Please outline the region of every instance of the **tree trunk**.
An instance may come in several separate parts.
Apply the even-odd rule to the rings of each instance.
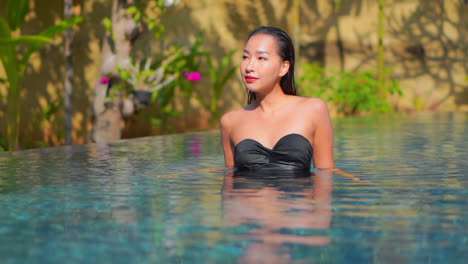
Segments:
[[[20,104],[21,98],[20,89],[22,86],[22,77],[19,73],[17,78],[10,78],[10,88],[8,94],[7,116],[8,124],[7,130],[8,144],[8,151],[15,151],[20,149],[19,142],[19,136],[20,114]]]
[[[293,40],[295,48],[295,58],[296,56],[295,63],[295,67],[298,68],[300,55],[300,0],[294,0],[293,3],[292,22],[293,36]]]
[[[112,12],[111,19],[113,32],[108,32],[105,41],[103,41],[101,70],[95,90],[95,96],[93,106],[95,120],[93,132],[93,140],[96,142],[105,142],[117,140],[121,138],[121,131],[122,115],[120,109],[122,99],[122,95],[120,91],[112,90],[112,77],[110,83],[105,83],[101,82],[103,77],[112,75],[116,76],[116,66],[130,59],[130,53],[132,46],[132,41],[126,37],[125,30],[127,25],[135,24],[132,17],[126,13],[126,8],[133,2],[130,0],[112,0]]]
[[[73,69],[71,44],[73,39],[73,32],[72,27],[66,31],[65,40],[65,55],[66,67],[64,88],[65,88],[64,104],[65,108],[65,132],[66,144],[72,144],[72,132],[73,128],[72,119],[73,112],[72,103],[72,96],[73,86],[72,84],[74,72]],[[65,0],[65,7],[64,13],[65,19],[70,19],[73,15],[72,11],[73,5],[73,0]]]
[[[377,58],[377,80],[378,78],[380,92],[382,92],[385,88],[385,81],[384,48],[384,42],[383,44],[384,36],[384,0],[378,0],[378,40],[377,53],[378,51]]]
[[[338,49],[338,53],[340,62],[340,68],[341,72],[344,72],[345,68],[345,62],[344,45],[340,28],[340,23],[341,5],[341,0],[337,0],[339,1],[332,1],[333,7],[333,15],[336,22],[335,24],[336,32],[336,38],[337,36],[336,44]]]

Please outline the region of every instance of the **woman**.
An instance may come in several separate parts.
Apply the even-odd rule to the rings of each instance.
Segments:
[[[307,98],[296,96],[296,90],[294,84],[294,46],[288,34],[280,29],[273,27],[260,27],[251,32],[246,44],[240,69],[243,81],[248,93],[248,105],[241,109],[226,113],[221,120],[221,134],[226,168],[206,168],[195,171],[161,175],[159,177],[174,177],[184,174],[219,170],[234,169],[236,175],[265,172],[273,176],[277,173],[281,175],[310,175],[310,168],[313,160],[315,168],[325,172],[334,172],[357,181],[362,181],[355,176],[335,167],[333,153],[333,130],[327,105],[323,100],[316,98]]]
[[[221,120],[221,132],[226,167],[234,168],[238,171],[256,171],[300,171],[309,172],[312,160],[316,169],[335,169],[333,153],[333,131],[329,113],[326,103],[322,100],[317,98],[307,98],[296,96],[296,90],[294,84],[294,46],[288,34],[282,30],[274,27],[262,27],[255,29],[249,36],[244,51],[240,69],[242,78],[248,93],[248,105],[241,109],[226,113]]]

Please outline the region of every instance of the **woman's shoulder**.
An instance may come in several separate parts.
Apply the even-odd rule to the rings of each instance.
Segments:
[[[297,106],[300,107],[301,112],[302,110],[310,112],[317,112],[319,113],[324,112],[328,112],[328,108],[327,104],[323,99],[319,98],[313,98],[297,96]]]
[[[226,113],[222,116],[220,122],[222,127],[226,128],[232,126],[232,124],[236,122],[242,115],[245,111],[246,110],[242,108],[242,109],[233,110]]]

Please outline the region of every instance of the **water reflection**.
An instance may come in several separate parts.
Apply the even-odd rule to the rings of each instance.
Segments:
[[[224,225],[228,227],[237,227],[243,225],[251,227],[246,238],[251,242],[245,250],[245,254],[239,261],[243,263],[287,263],[291,261],[292,255],[288,245],[297,244],[312,246],[319,246],[331,244],[331,238],[322,230],[327,230],[330,226],[332,215],[332,172],[318,172],[313,175],[299,177],[295,176],[261,175],[256,176],[233,173],[225,176],[222,193]]]

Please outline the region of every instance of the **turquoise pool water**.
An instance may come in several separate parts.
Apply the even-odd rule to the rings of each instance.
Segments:
[[[102,145],[82,145],[0,154],[0,263],[260,263],[378,263],[464,263],[468,257],[468,196],[467,185],[468,113],[418,113],[409,116],[365,117],[342,119],[335,122],[335,149],[337,165],[363,181],[340,175],[317,174],[311,177],[293,179],[282,177],[256,178],[232,177],[224,171],[188,172],[196,169],[224,166],[218,133],[212,132],[133,139]]]

